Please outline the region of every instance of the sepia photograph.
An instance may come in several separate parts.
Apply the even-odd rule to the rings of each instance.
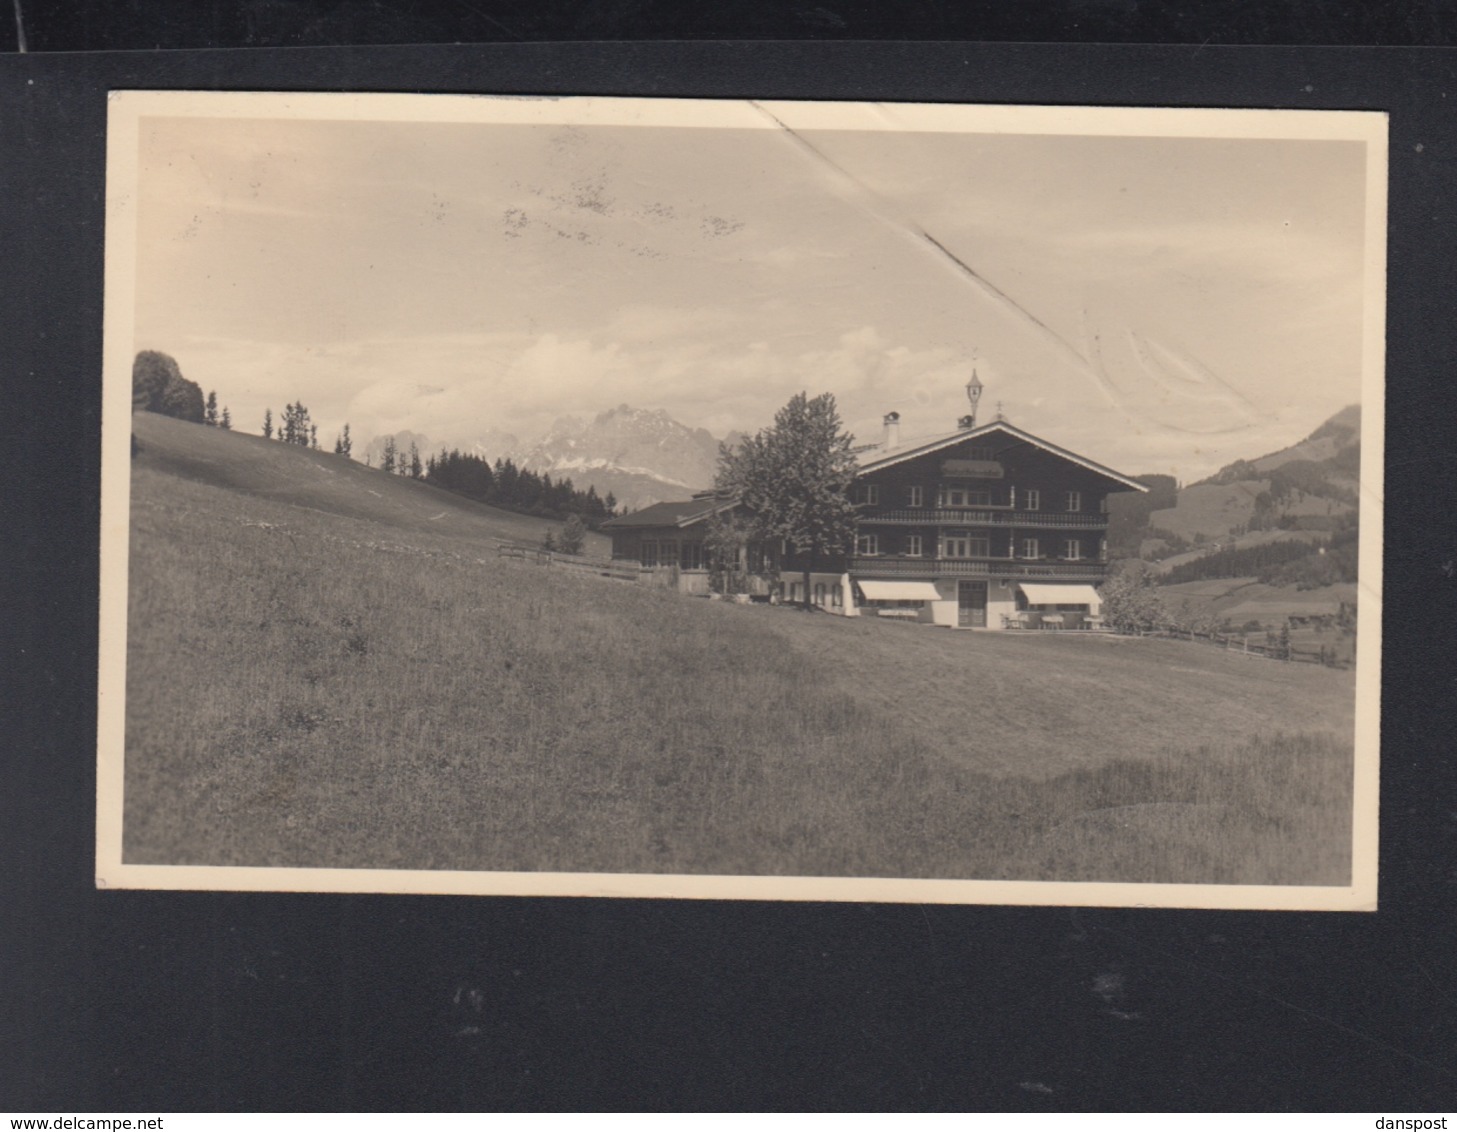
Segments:
[[[99,887],[1361,910],[1376,908],[1387,159],[1386,115],[1364,112],[464,96],[118,91],[108,116],[97,883]]]

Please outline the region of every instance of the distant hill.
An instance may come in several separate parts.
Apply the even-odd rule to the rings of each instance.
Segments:
[[[1149,497],[1116,496],[1110,499],[1110,548],[1115,555],[1182,562],[1215,549],[1255,545],[1285,537],[1301,537],[1300,532],[1331,532],[1349,524],[1357,506],[1360,458],[1360,407],[1350,406],[1341,410],[1303,439],[1280,450],[1251,459],[1235,461],[1204,480],[1184,486],[1163,506],[1151,506]]]
[[[499,541],[538,543],[552,521],[493,508],[408,478],[390,474],[338,455],[173,419],[148,412],[134,414],[133,432],[138,444],[134,467],[224,488],[248,496],[291,505],[310,512],[368,521],[384,530],[415,531],[492,543]],[[587,554],[607,557],[611,542],[604,536],[588,534]]]

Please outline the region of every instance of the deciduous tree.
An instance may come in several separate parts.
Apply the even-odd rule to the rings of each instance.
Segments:
[[[183,377],[174,358],[158,351],[144,350],[136,355],[133,366],[133,410],[145,410],[199,423],[205,420],[205,404],[201,387]]]
[[[853,438],[844,432],[833,395],[826,393],[813,398],[801,392],[777,413],[773,426],[745,439],[736,447],[721,446],[716,489],[739,500],[751,517],[756,539],[771,543],[783,541],[801,561],[804,581],[804,607],[812,609],[811,574],[827,557],[848,552],[854,541],[857,511],[848,494],[858,466],[852,451]]]
[[[729,594],[748,593],[747,553],[754,525],[744,516],[728,509],[712,513],[707,522],[704,541],[710,568],[710,584],[716,592]]]

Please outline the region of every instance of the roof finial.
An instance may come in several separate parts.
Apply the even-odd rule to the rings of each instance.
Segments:
[[[975,356],[974,354],[972,376],[965,387],[971,410],[967,427],[974,427],[978,405],[984,386],[977,376],[975,365]]]

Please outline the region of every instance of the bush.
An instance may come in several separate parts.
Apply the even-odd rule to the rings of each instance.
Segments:
[[[1108,626],[1117,632],[1129,634],[1148,632],[1166,623],[1170,619],[1163,600],[1153,577],[1145,570],[1135,567],[1107,580],[1101,589],[1102,614]]]
[[[562,554],[577,556],[582,554],[585,540],[586,526],[582,519],[579,515],[573,514],[568,517],[557,543],[557,548]]]

